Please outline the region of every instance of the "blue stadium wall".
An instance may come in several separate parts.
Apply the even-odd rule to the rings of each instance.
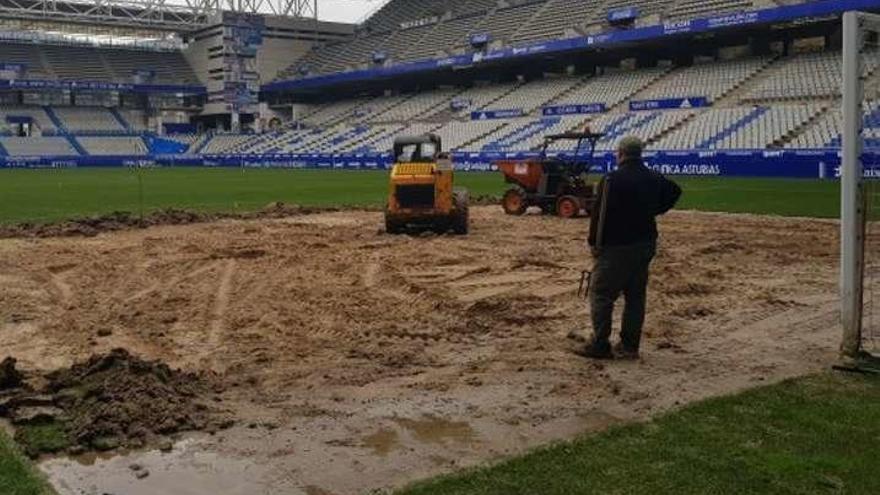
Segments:
[[[840,150],[745,150],[747,151],[653,152],[646,153],[646,161],[652,168],[668,175],[691,176],[835,179],[839,177]],[[332,155],[328,154],[272,154],[268,155],[177,155],[54,157],[46,156],[24,157],[0,157],[0,168],[143,167],[163,167],[174,166],[197,167],[289,168],[294,169],[361,170],[383,170],[389,167],[392,158],[387,154]],[[493,171],[493,161],[501,159],[522,159],[536,157],[538,153],[454,153],[453,158],[459,171]],[[612,153],[596,154],[592,161],[592,172],[603,173],[613,169],[616,161]],[[868,153],[863,156],[867,175],[880,177],[880,154]]]

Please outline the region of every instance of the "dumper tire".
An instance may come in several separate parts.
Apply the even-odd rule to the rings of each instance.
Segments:
[[[556,204],[556,211],[557,215],[563,218],[575,218],[579,216],[581,211],[581,204],[577,197],[573,196],[567,195],[559,198]]]
[[[525,194],[520,188],[510,188],[504,195],[502,199],[502,206],[506,214],[510,215],[521,216],[526,212],[528,206]]]
[[[469,232],[469,195],[467,191],[462,189],[457,189],[453,191],[454,199],[454,210],[451,227],[454,234],[459,235],[467,235]]]

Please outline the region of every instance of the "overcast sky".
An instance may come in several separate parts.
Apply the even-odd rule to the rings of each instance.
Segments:
[[[318,9],[320,19],[328,21],[348,22],[353,23],[362,20],[365,15],[383,4],[383,0],[318,0]]]

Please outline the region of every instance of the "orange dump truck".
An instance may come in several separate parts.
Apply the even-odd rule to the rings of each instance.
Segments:
[[[586,175],[589,171],[589,161],[582,161],[579,156],[585,142],[589,144],[591,158],[595,150],[596,144],[603,134],[588,133],[569,133],[546,136],[540,157],[520,160],[502,160],[494,162],[504,176],[506,182],[513,185],[504,195],[502,205],[506,213],[512,215],[523,215],[529,207],[540,207],[544,213],[553,214],[566,218],[572,218],[585,214],[589,216],[595,192],[593,185],[587,182]],[[574,155],[570,158],[557,157],[553,158],[547,157],[547,150],[551,145],[561,141],[577,141]]]

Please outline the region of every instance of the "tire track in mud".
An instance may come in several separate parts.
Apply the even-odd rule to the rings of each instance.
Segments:
[[[50,281],[58,297],[58,301],[61,307],[65,309],[69,308],[72,304],[73,296],[73,291],[70,285],[61,274],[50,271],[50,276],[49,274]]]
[[[817,298],[811,306],[798,307],[774,311],[770,310],[762,311],[752,315],[741,324],[731,323],[712,333],[710,337],[700,341],[700,349],[696,350],[695,357],[715,361],[720,360],[742,366],[750,366],[749,362],[760,362],[772,368],[805,358],[803,352],[809,347],[835,348],[834,337],[838,332],[828,332],[839,325],[839,308],[836,300],[827,298]],[[816,344],[817,340],[827,342],[828,346]],[[724,349],[723,354],[717,354],[720,349]]]
[[[184,274],[164,281],[157,281],[146,288],[130,296],[123,301],[126,304],[132,303],[149,295],[177,285],[183,282],[196,277],[204,273],[208,272],[216,267],[216,263],[207,263]]]
[[[326,485],[336,493],[351,493],[344,486],[363,485],[364,473],[386,480],[396,470],[425,467],[417,461],[404,467],[394,458],[362,468],[350,459],[367,459],[343,444],[327,450],[325,441],[339,437],[323,428],[334,423],[355,439],[375,430],[377,420],[392,411],[408,418],[427,410],[441,417],[468,420],[495,432],[501,423],[528,448],[557,438],[549,426],[544,437],[533,426],[567,421],[585,410],[606,410],[622,417],[641,417],[688,402],[818,370],[836,350],[836,308],[828,297],[837,281],[832,262],[837,243],[815,244],[810,236],[833,237],[835,226],[783,220],[673,213],[663,220],[664,243],[652,276],[644,359],[640,362],[587,363],[572,354],[565,336],[573,327],[588,327],[589,308],[575,297],[580,272],[589,261],[582,248],[585,225],[532,216],[511,219],[496,209],[475,209],[473,234],[465,238],[380,236],[381,214],[353,212],[302,218],[297,222],[274,220],[166,227],[108,235],[92,240],[38,241],[9,251],[10,273],[22,271],[21,281],[0,279],[0,313],[15,311],[28,318],[0,339],[23,362],[56,367],[56,360],[94,351],[96,323],[113,328],[112,335],[97,340],[101,346],[121,346],[187,369],[218,372],[230,394],[223,401],[244,419],[270,420],[282,428],[266,435],[276,437],[294,425],[320,445],[309,454],[276,456],[262,437],[247,447],[231,441],[224,446],[278,472],[292,472],[290,465],[332,449],[342,456],[320,462],[341,482]],[[70,283],[75,308],[54,312],[59,292],[47,276],[47,264],[83,261],[90,263],[60,278]],[[722,241],[728,238],[761,240],[762,256]],[[508,439],[486,436],[500,441],[470,452],[485,461]],[[792,238],[779,239],[781,228],[790,229]],[[783,263],[777,255],[802,253]],[[117,250],[121,238],[132,247]]]
[[[60,292],[48,279],[45,259],[58,264],[95,258],[85,269],[67,275],[76,307],[64,312],[48,311],[46,324],[35,330],[51,338],[53,354],[66,355],[87,351],[96,323],[113,328],[113,335],[98,341],[102,345],[122,345],[196,369],[223,371],[271,384],[283,383],[291,387],[321,384],[324,373],[332,377],[332,386],[366,384],[400,377],[426,373],[428,377],[411,380],[426,387],[440,381],[450,390],[479,378],[481,390],[541,382],[542,391],[563,382],[590,397],[593,392],[607,394],[606,386],[594,384],[595,371],[569,355],[564,337],[574,326],[587,326],[589,310],[575,296],[580,271],[589,261],[583,253],[583,226],[539,217],[508,218],[499,212],[478,209],[473,235],[463,238],[440,236],[419,238],[376,235],[381,215],[355,212],[303,218],[298,222],[271,221],[171,227],[109,235],[98,241],[71,240],[62,247],[45,240],[11,253],[11,260],[47,292],[43,297],[51,308]],[[664,242],[652,282],[645,374],[639,378],[613,375],[625,390],[631,387],[650,395],[661,374],[678,377],[663,390],[674,399],[683,383],[699,398],[729,374],[748,380],[753,366],[781,366],[763,374],[770,376],[795,369],[798,350],[806,355],[829,340],[822,331],[833,323],[834,307],[814,315],[803,308],[825,304],[808,296],[825,291],[834,278],[826,259],[836,246],[781,265],[771,256],[758,257],[719,243],[719,229],[766,240],[768,253],[791,251],[790,242],[775,241],[780,220],[762,220],[760,229],[735,217],[723,223],[716,217],[674,214],[666,220]],[[12,349],[35,360],[46,356],[12,341]],[[484,407],[500,411],[511,404],[503,398]],[[241,392],[256,402],[266,400],[246,387]],[[133,248],[117,251],[120,236]],[[570,406],[561,392],[551,399]],[[544,392],[516,389],[519,396]],[[779,359],[778,344],[790,346]],[[707,246],[720,246],[709,254],[701,251]],[[552,406],[534,406],[539,414]],[[3,300],[0,310],[14,308]],[[21,295],[20,302],[37,297]],[[805,271],[816,275],[804,280]]]
[[[236,269],[237,263],[235,259],[228,259],[223,263],[222,270],[218,283],[214,306],[211,315],[211,319],[206,344],[204,347],[203,356],[209,358],[212,368],[217,369],[221,359],[219,352],[225,327],[225,317],[229,307],[232,288],[232,284]]]
[[[363,285],[367,288],[372,288],[376,286],[379,281],[382,269],[382,265],[378,261],[378,257],[374,256],[372,260],[365,266],[362,279]]]
[[[438,285],[444,286],[453,294],[459,302],[470,304],[494,297],[507,295],[517,292],[527,293],[534,290],[539,286],[543,287],[547,286],[546,279],[552,277],[553,273],[546,271],[521,271],[504,269],[502,273],[493,273],[492,265],[446,265],[435,269],[411,271],[403,273],[405,278],[415,285],[429,288]]]

